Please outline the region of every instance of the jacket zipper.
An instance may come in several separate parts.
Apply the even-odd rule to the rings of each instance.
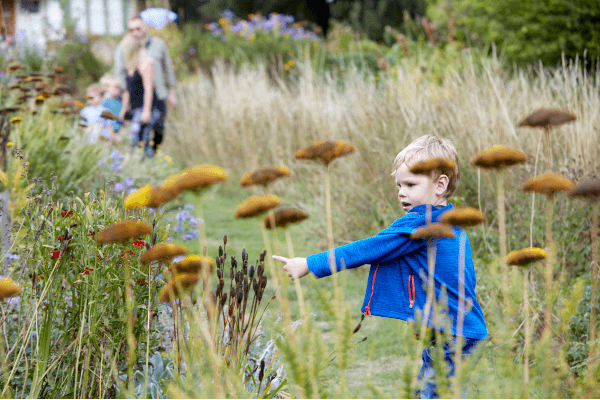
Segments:
[[[410,274],[412,275],[409,275],[408,284],[409,300],[410,308],[413,308],[415,301],[415,290],[414,279],[414,275]]]
[[[375,272],[373,276],[372,283],[372,290],[370,298],[368,303],[366,307],[365,308],[365,315],[371,315],[370,309],[370,305],[372,298],[374,290],[374,286],[376,275],[378,270],[379,264],[378,264],[376,268]]]

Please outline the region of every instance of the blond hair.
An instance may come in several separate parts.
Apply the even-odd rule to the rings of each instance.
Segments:
[[[118,86],[119,82],[117,78],[116,78],[111,74],[105,74],[100,78],[99,83],[104,89],[105,90],[112,84],[117,84]]]
[[[392,175],[394,175],[399,167],[404,164],[409,167],[418,162],[437,157],[446,157],[454,161],[456,166],[453,170],[447,171],[448,180],[449,180],[447,188],[443,195],[446,198],[450,197],[457,188],[460,181],[459,161],[456,149],[450,140],[438,138],[432,135],[424,135],[413,141],[397,155],[394,161]],[[435,170],[433,176],[434,180],[439,178],[442,174],[442,170]]]
[[[142,53],[143,48],[142,44],[137,41],[132,37],[128,35],[125,38],[123,42],[123,52],[125,64],[128,68],[138,64]]]
[[[93,92],[91,93],[96,93],[102,96],[103,95],[105,91],[102,85],[100,84],[93,84],[87,87],[87,93]]]

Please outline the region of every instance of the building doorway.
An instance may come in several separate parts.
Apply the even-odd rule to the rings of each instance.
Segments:
[[[2,7],[2,18],[0,28],[0,35],[5,35],[5,34],[9,37],[13,36],[15,32],[16,15],[16,0],[0,0],[0,3]]]

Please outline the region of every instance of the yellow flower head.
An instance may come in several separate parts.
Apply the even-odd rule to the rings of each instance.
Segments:
[[[492,169],[500,169],[520,163],[526,162],[527,158],[524,153],[518,150],[501,145],[495,145],[477,154],[470,160],[470,164],[479,168]]]
[[[288,63],[290,67],[293,67],[295,65],[295,61],[291,59],[290,59]]]
[[[291,173],[288,167],[284,166],[277,167],[279,168],[271,167],[264,167],[257,170],[253,172],[246,173],[240,182],[241,186],[246,186],[259,185],[266,186],[275,180],[280,177],[284,177],[290,176]]]
[[[137,207],[139,208],[146,207],[150,199],[150,193],[152,189],[152,185],[147,185],[140,188],[136,191],[130,194],[125,198],[124,205],[125,209],[133,208]]]
[[[454,232],[451,226],[447,224],[439,223],[433,223],[417,229],[410,234],[410,240],[427,239],[454,238],[455,238]]]
[[[79,101],[73,101],[73,104],[76,106],[81,109],[85,107],[85,104]]]
[[[274,213],[275,227],[281,227],[286,228],[288,224],[302,221],[308,218],[308,214],[301,210],[289,208],[279,210]],[[267,229],[274,229],[272,225],[271,219],[268,215],[264,220],[264,224]]]
[[[40,95],[38,96],[36,96],[35,101],[37,105],[38,103],[38,105],[43,103],[45,99],[45,97]]]
[[[218,22],[219,22],[220,25],[225,25],[227,21],[226,20],[225,18],[220,18]]]
[[[438,170],[444,171],[453,170],[456,168],[455,162],[450,159],[446,157],[435,157],[437,158],[432,158],[422,161],[417,162],[410,167],[409,170],[411,173],[421,175],[428,175],[432,172]]]
[[[545,259],[547,257],[547,253],[541,248],[533,247],[510,252],[506,258],[506,263],[509,265],[526,266],[533,262]]]
[[[187,254],[187,248],[181,245],[168,243],[161,243],[151,248],[144,253],[140,256],[139,260],[142,265],[145,265],[153,261],[168,261],[174,257]]]
[[[0,281],[0,300],[19,294],[22,288],[17,284],[10,278],[2,278]]]
[[[14,143],[12,142],[8,142],[7,145],[9,147],[14,146]]]
[[[198,274],[201,270],[205,270],[208,274],[212,273],[215,264],[215,260],[210,257],[199,255],[189,255],[183,260],[177,263],[174,263],[170,269],[171,272],[176,274],[179,273],[191,273]]]
[[[441,222],[456,226],[466,227],[470,227],[475,226],[485,221],[486,218],[484,214],[477,209],[470,207],[458,207],[453,210],[449,210],[442,215],[440,219]]]
[[[287,71],[289,70],[290,66],[287,64],[284,65],[284,70]]]
[[[56,73],[62,73],[64,72],[64,68],[61,66],[56,66],[53,68]]]
[[[174,192],[180,193],[178,192],[185,190],[195,190],[199,188],[207,187],[219,181],[225,180],[227,177],[225,170],[220,167],[213,165],[197,165],[187,169],[176,175],[167,179],[162,186],[163,188],[170,189]]]
[[[544,175],[537,176],[527,181],[522,185],[521,190],[526,191],[533,191],[537,193],[542,193],[547,195],[551,195],[560,191],[568,191],[573,188],[574,184],[571,180],[563,176],[555,174],[542,174]]]
[[[102,244],[124,242],[130,239],[136,239],[151,233],[151,227],[145,223],[129,220],[123,220],[110,225],[98,233],[95,239],[97,243]]]
[[[304,159],[321,160],[328,164],[334,159],[353,152],[356,149],[352,145],[340,140],[334,142],[318,141],[306,148],[296,151],[295,158],[300,159]]]
[[[247,199],[239,205],[236,214],[236,218],[248,218],[252,217],[257,216],[271,209],[276,207],[281,204],[281,200],[278,196],[271,194],[272,195],[260,196],[252,196]]]
[[[10,119],[10,122],[14,124],[22,122],[23,118],[21,117],[14,117]]]
[[[164,156],[165,161],[166,161],[170,164],[172,165],[173,163],[173,161],[171,157],[167,155],[168,156]]]

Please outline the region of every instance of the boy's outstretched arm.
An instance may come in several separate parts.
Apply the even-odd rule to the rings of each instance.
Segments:
[[[307,275],[310,271],[307,263],[307,259],[298,257],[292,259],[280,256],[274,255],[271,257],[276,260],[280,261],[286,264],[283,268],[288,274],[292,279],[301,278]]]

